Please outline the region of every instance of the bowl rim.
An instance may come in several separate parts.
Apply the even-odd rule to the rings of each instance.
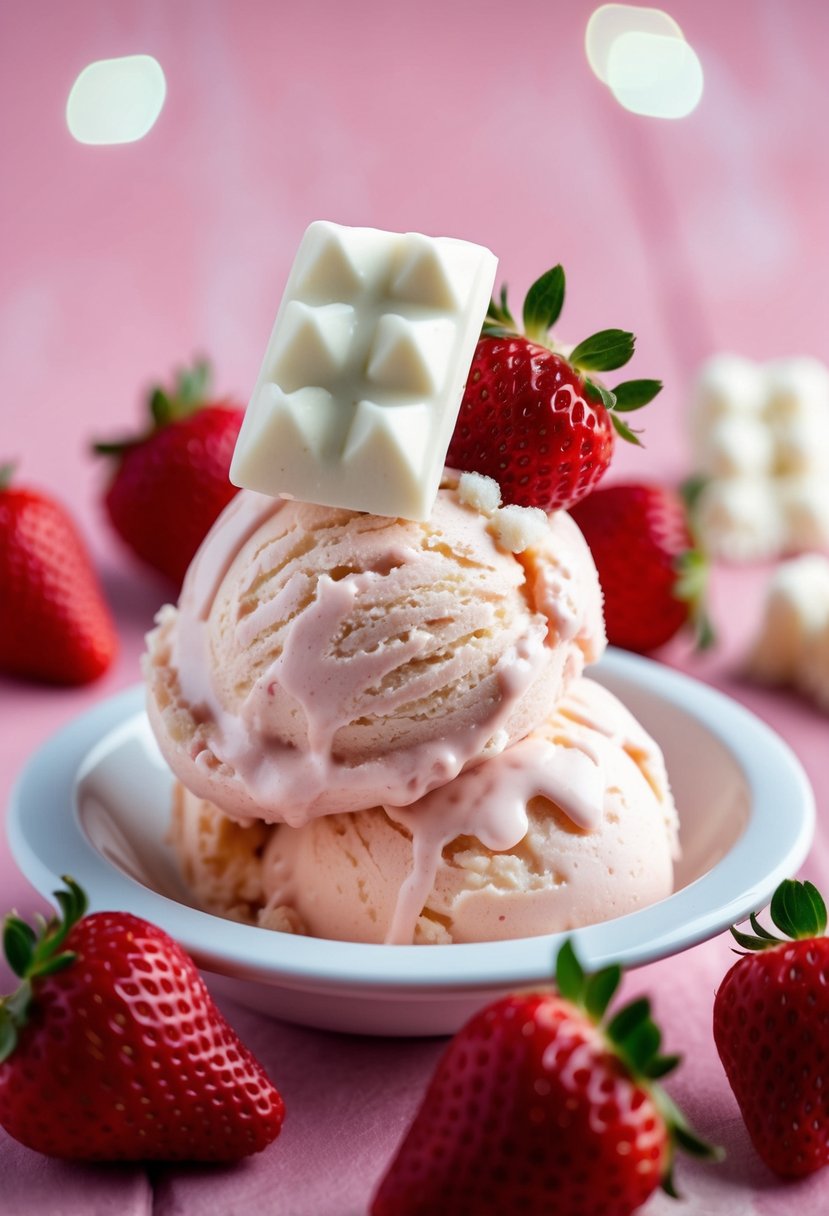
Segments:
[[[26,878],[47,899],[66,872],[86,888],[92,910],[118,908],[160,924],[206,969],[238,978],[307,991],[325,989],[394,994],[423,990],[447,992],[522,985],[549,979],[557,947],[570,935],[586,967],[593,969],[614,961],[635,967],[691,947],[739,921],[766,903],[779,882],[796,871],[807,855],[815,827],[815,800],[808,778],[790,747],[765,722],[727,695],[658,662],[611,648],[591,674],[619,677],[681,708],[720,741],[741,768],[749,788],[750,810],[747,826],[729,850],[709,871],[662,901],[614,919],[564,933],[492,942],[408,946],[345,942],[285,934],[226,920],[152,891],[105,859],[86,836],[78,816],[73,794],[88,754],[133,717],[143,714],[144,690],[140,684],[104,700],[63,727],[32,754],[12,788],[6,828],[13,857]]]

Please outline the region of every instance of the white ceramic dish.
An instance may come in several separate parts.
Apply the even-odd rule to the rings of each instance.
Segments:
[[[476,1008],[512,987],[547,981],[561,937],[555,935],[492,943],[424,947],[380,946],[295,937],[226,921],[191,907],[166,839],[172,781],[143,716],[143,689],[136,687],[99,705],[52,738],[30,759],[13,792],[7,827],[13,854],[25,875],[42,894],[49,895],[65,872],[73,875],[88,891],[93,909],[123,908],[161,925],[182,943],[210,976],[212,987],[268,1014],[323,1028],[370,1034],[437,1034],[453,1032]],[[757,718],[726,697],[659,664],[620,652],[610,652],[593,674],[621,697],[663,747],[680,811],[683,853],[674,895],[654,906],[574,933],[579,955],[590,968],[615,960],[635,966],[682,950],[714,935],[767,901],[780,879],[795,872],[807,853],[814,827],[814,799],[804,772],[786,744]]]

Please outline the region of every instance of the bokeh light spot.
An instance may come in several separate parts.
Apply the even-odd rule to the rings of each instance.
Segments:
[[[70,133],[78,141],[85,144],[102,145],[134,142],[144,137],[157,121],[166,97],[166,81],[162,68],[155,58],[143,54],[96,61],[84,68],[74,82],[67,101],[66,118]]]
[[[683,40],[683,33],[678,23],[667,13],[659,9],[615,3],[603,5],[594,11],[588,22],[585,37],[586,54],[593,72],[603,83],[608,84],[608,64],[611,49],[617,38],[630,32],[645,33]]]
[[[695,52],[684,40],[650,33],[628,32],[617,37],[612,44],[608,58],[608,85],[619,103],[636,114],[667,119],[678,119],[690,114],[697,106],[702,96],[704,80],[701,64]]]

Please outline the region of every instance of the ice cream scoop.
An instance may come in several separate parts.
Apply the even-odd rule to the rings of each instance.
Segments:
[[[171,769],[190,790],[238,820],[260,819],[299,826],[320,815],[411,804],[483,758],[494,756],[548,718],[565,688],[605,647],[600,588],[591,555],[576,525],[562,511],[541,522],[533,511],[526,549],[498,538],[504,526],[449,474],[429,520],[419,523],[242,492],[219,519],[191,565],[178,608],[166,607],[147,643],[148,715]]]
[[[672,862],[677,850],[677,820],[661,753],[651,738],[613,695],[592,680],[577,680],[541,728],[497,756],[469,770],[407,809],[379,808],[318,819],[299,829],[275,825],[263,849],[252,840],[246,875],[263,893],[259,923],[282,928],[296,927],[314,936],[366,942],[423,943],[486,941],[566,930],[623,914],[667,896],[672,891]],[[194,894],[215,911],[233,889],[216,887],[213,831],[189,839],[200,850],[198,859],[178,846],[191,875],[202,875]],[[220,811],[185,793],[176,811],[179,823],[223,818]]]

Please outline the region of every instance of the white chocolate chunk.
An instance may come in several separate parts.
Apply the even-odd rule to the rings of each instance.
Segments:
[[[817,549],[829,549],[829,368],[812,357],[787,358],[761,365],[732,355],[718,355],[701,368],[692,404],[691,427],[695,467],[709,481],[696,506],[695,521],[703,545],[712,555],[734,561],[748,561]]]
[[[711,480],[706,484],[695,506],[695,523],[704,550],[712,556],[731,562],[755,561],[774,557],[782,547],[783,528],[779,501],[768,478],[732,477]]]
[[[695,436],[695,464],[701,473],[714,477],[767,475],[771,470],[774,459],[774,442],[771,432],[759,416],[734,414],[716,418],[708,430],[700,429]]]
[[[723,416],[738,415],[748,417],[757,415],[763,410],[766,394],[764,378],[760,365],[740,356],[723,353],[711,357],[700,369],[694,391],[692,405],[692,418],[696,428],[706,431],[714,420]]]
[[[829,480],[816,476],[790,476],[777,479],[777,490],[779,499],[785,539],[785,546],[788,551],[799,551],[829,548]]]
[[[770,432],[772,438],[774,469],[778,476],[820,474],[829,474],[829,401],[828,397],[825,411],[815,410],[809,415],[788,417],[771,423]]]
[[[511,504],[494,511],[492,518],[494,532],[502,548],[517,554],[541,544],[549,533],[549,521],[544,511],[538,508],[526,507]]]
[[[497,261],[488,249],[464,241],[341,226],[319,220],[308,227],[298,251],[233,457],[229,478],[235,484],[267,494],[416,520],[426,520],[431,513],[472,358],[490,297]]]
[[[542,509],[511,504],[501,507],[501,492],[498,483],[490,477],[475,473],[461,473],[458,484],[458,495],[462,502],[488,517],[490,521],[489,530],[501,548],[513,553],[518,554],[541,544],[549,537],[550,520]]]
[[[766,382],[766,415],[771,420],[809,416],[815,413],[826,413],[829,402],[829,369],[818,359],[811,357],[796,357],[777,360],[767,365],[765,370]]]
[[[458,495],[461,501],[486,515],[491,515],[501,504],[501,494],[499,485],[495,480],[482,474],[465,472],[461,474],[458,485]]]
[[[819,555],[807,555],[782,564],[769,581],[760,630],[746,663],[749,674],[764,683],[798,687],[829,710],[829,559]]]

